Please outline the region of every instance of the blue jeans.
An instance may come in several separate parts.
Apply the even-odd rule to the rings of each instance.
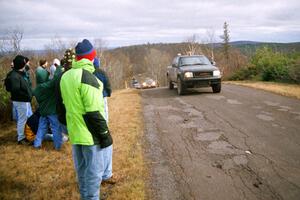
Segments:
[[[73,153],[73,158],[76,172],[79,185],[79,189],[82,200],[99,200],[100,192],[100,185],[102,180],[103,168],[103,164],[102,153],[100,145],[93,145],[89,146],[85,145],[72,145]]]
[[[103,174],[102,179],[105,180],[106,180],[112,177],[112,159],[113,149],[113,145],[111,145],[107,147],[102,149],[103,166],[104,171]]]
[[[16,140],[20,141],[24,139],[25,139],[25,137],[24,130],[27,119],[32,115],[32,111],[30,102],[21,102],[13,101],[13,111],[16,118],[17,124],[17,131],[18,139]]]
[[[39,124],[38,129],[35,140],[34,141],[34,147],[37,148],[41,146],[46,134],[48,133],[48,122],[50,123],[51,133],[52,131],[53,137],[53,141],[55,149],[59,150],[61,147],[63,142],[62,141],[62,136],[61,131],[60,124],[58,120],[57,115],[50,115],[46,116],[41,116],[39,120]]]
[[[112,177],[112,159],[113,149],[112,145],[110,146],[103,149],[102,148],[103,158],[104,171],[102,179],[105,180],[106,180]],[[105,119],[108,125],[109,120],[109,116],[108,111],[109,113],[108,106],[108,102],[107,97],[103,97],[104,101],[104,102]]]

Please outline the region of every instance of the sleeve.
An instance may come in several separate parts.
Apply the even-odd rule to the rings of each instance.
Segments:
[[[112,91],[110,81],[108,76],[106,72],[103,70],[103,74],[105,78],[104,85],[104,89],[106,90],[108,98],[109,96],[110,98]]]
[[[57,68],[57,70],[55,72],[53,79],[50,80],[44,83],[39,84],[39,88],[40,87],[43,89],[54,89],[52,88],[56,87],[56,83],[59,82],[61,77],[62,72],[61,68]],[[58,80],[59,78],[59,81]]]
[[[60,86],[60,82],[62,75],[61,73],[61,76],[58,77],[55,83],[56,105],[56,110],[58,117],[59,122],[65,125],[66,125],[66,111],[61,94]]]
[[[82,101],[86,112],[83,116],[85,122],[89,130],[94,136],[99,137],[101,138],[99,139],[105,139],[107,138],[109,134],[108,127],[106,121],[104,117],[100,112],[101,104],[101,99],[103,102],[103,98],[101,98],[102,91],[102,87],[103,87],[100,81],[98,82],[96,77],[92,74],[89,72],[83,69],[83,73],[81,83],[80,92]]]

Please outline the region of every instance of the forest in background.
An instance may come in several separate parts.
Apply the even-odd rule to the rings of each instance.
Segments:
[[[194,35],[179,43],[165,43],[136,45],[111,49],[107,48],[106,42],[100,39],[96,39],[92,42],[97,51],[97,55],[101,61],[101,65],[107,73],[110,78],[113,89],[121,89],[129,87],[133,77],[141,81],[148,76],[158,82],[160,86],[167,86],[166,74],[167,66],[171,65],[173,58],[180,53],[181,55],[194,54],[204,54],[219,67],[223,75],[223,80],[255,80],[300,83],[300,42],[296,43],[264,43],[247,41],[231,42],[225,21],[224,28],[223,42],[216,43],[212,32],[205,42],[200,42],[198,37]],[[0,91],[0,121],[8,120],[10,115],[10,104],[9,95],[5,90],[3,86],[3,81],[6,75],[11,69],[10,65],[15,55],[22,54],[30,59],[31,67],[30,74],[33,84],[35,88],[35,70],[38,65],[38,61],[43,58],[51,65],[54,58],[62,59],[65,49],[74,48],[78,41],[70,41],[67,43],[58,37],[53,38],[50,44],[46,45],[44,50],[34,51],[23,51],[20,46],[23,35],[22,30],[13,30],[8,34],[9,38],[5,38],[0,41],[0,76],[1,80]]]

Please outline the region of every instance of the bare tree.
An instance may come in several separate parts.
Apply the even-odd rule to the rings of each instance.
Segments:
[[[63,40],[60,36],[56,35],[51,39],[51,43],[52,49],[61,53],[66,49],[68,48],[67,45],[66,41]]]
[[[160,85],[166,85],[166,80],[165,76],[167,68],[166,66],[168,65],[171,58],[169,54],[163,51],[158,50],[153,48],[150,48],[147,53],[146,57],[145,58],[145,65],[147,66],[148,72],[147,74],[151,75],[151,78],[155,79]]]
[[[15,55],[19,54],[21,51],[21,42],[23,38],[24,32],[24,30],[20,27],[16,27],[14,28],[8,29],[3,37],[1,38],[0,43],[0,48],[1,54],[7,54],[7,53]]]
[[[8,37],[9,36],[4,36],[0,38],[0,53],[1,55],[5,55],[12,51]]]
[[[103,53],[107,48],[107,42],[104,40],[100,38],[98,38],[94,40],[94,47],[96,48],[97,52],[97,53],[101,59],[103,57]]]
[[[125,54],[121,52],[119,52],[113,55],[106,55],[107,62],[106,65],[103,65],[104,70],[106,71],[110,79],[111,84],[113,88],[118,89],[122,88],[126,88],[126,82],[130,81],[132,76],[130,73],[132,66],[130,63],[129,57]]]
[[[9,34],[11,38],[11,44],[13,48],[13,52],[14,50],[15,54],[17,54],[21,52],[21,42],[23,38],[23,34],[24,32],[22,28],[18,27],[17,28],[10,30]]]
[[[211,60],[213,61],[215,60],[214,51],[216,39],[215,38],[215,30],[212,28],[208,29],[207,29],[206,33],[208,42],[208,46],[210,51]]]
[[[199,43],[197,42],[197,38],[198,38],[196,34],[191,35],[193,36],[188,37],[186,41],[187,45],[185,52],[185,54],[190,55],[201,54],[202,52],[202,50]]]
[[[107,62],[106,59],[104,55],[104,53],[107,49],[108,44],[107,41],[104,40],[100,38],[96,38],[95,40],[94,38],[94,42],[93,44],[97,52],[97,56],[99,57],[101,61],[101,65],[105,66]]]
[[[55,35],[50,41],[48,44],[44,45],[44,48],[47,52],[47,58],[49,59],[60,58],[63,54],[65,50],[71,48],[75,48],[75,46],[77,42],[75,39],[64,39],[61,37],[57,35]]]

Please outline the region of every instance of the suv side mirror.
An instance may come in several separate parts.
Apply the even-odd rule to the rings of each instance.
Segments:
[[[176,68],[177,67],[176,64],[172,64],[172,67]]]
[[[212,66],[213,65],[216,65],[216,62],[215,61],[211,61]]]

